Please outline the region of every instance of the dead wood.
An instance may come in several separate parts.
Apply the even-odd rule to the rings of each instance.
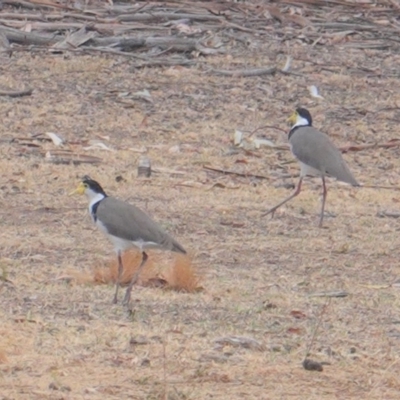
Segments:
[[[330,297],[341,298],[349,296],[349,293],[345,291],[325,291],[323,292],[318,292],[309,294],[309,297]]]
[[[152,60],[141,62],[137,64],[131,65],[131,71],[142,68],[149,67],[159,67],[178,66],[176,65],[185,66],[192,66],[196,64],[197,63],[193,60],[181,59],[171,58],[168,58],[164,59],[160,59]]]
[[[180,38],[176,37],[147,37],[144,44],[148,47],[159,47],[162,49],[168,48],[173,49],[177,51],[183,51],[183,52],[196,50],[198,41],[193,39]]]
[[[384,217],[392,218],[396,218],[394,219],[400,218],[400,212],[386,211],[381,211],[377,213],[377,216],[381,218],[386,218]]]
[[[219,70],[213,69],[206,71],[208,72],[206,73],[211,72],[217,75],[236,77],[251,77],[265,75],[270,75],[275,73],[277,69],[275,68],[277,67],[268,67],[264,68],[251,69],[241,70],[236,70],[232,71],[224,70]]]
[[[54,150],[44,153],[43,155],[46,161],[51,163],[58,164],[70,164],[74,165],[87,164],[97,164],[102,163],[102,159],[98,157],[85,154],[76,153],[72,151],[66,150]]]
[[[148,13],[144,12],[145,13],[141,13],[127,14],[118,16],[118,20],[121,22],[133,22],[131,21],[139,22],[143,22],[165,20],[174,20],[187,19],[197,21],[221,21],[225,19],[211,14],[195,14],[183,13],[161,12]]]
[[[6,0],[2,1],[3,4],[8,5],[24,8],[28,9],[33,10],[38,8],[36,4],[30,3],[29,1],[17,0]]]
[[[145,46],[145,42],[146,38],[144,37],[130,37],[112,36],[107,37],[95,37],[90,40],[88,44],[90,45],[102,47],[109,46],[116,47],[123,51],[131,51],[136,48],[140,47]]]
[[[71,10],[74,8],[71,8],[62,4],[57,3],[50,0],[32,0],[28,1],[18,0],[5,0],[4,3],[20,6],[27,8],[30,8],[32,4],[33,5],[32,9],[51,8],[66,10]]]
[[[4,34],[10,43],[16,43],[24,45],[34,45],[43,46],[56,43],[64,38],[64,37],[60,35],[56,35],[40,34],[29,32],[24,32],[16,29],[4,27],[0,26],[0,32],[4,33]]]
[[[27,96],[31,95],[33,93],[33,89],[29,88],[21,90],[1,90],[0,88],[0,96],[18,97]]]
[[[400,146],[400,139],[394,139],[386,143],[376,143],[361,145],[354,145],[344,146],[339,148],[342,153],[346,153],[350,151],[356,152],[366,150],[380,148],[392,148]]]
[[[96,34],[95,32],[87,32],[84,26],[82,28],[68,36],[63,40],[57,43],[52,47],[54,48],[61,49],[76,48],[87,42],[93,38]]]
[[[396,191],[400,190],[400,187],[391,186],[377,185],[360,185],[361,188],[378,189],[390,190],[394,190]]]
[[[234,171],[217,168],[213,167],[208,167],[210,166],[203,165],[203,167],[204,169],[228,175],[234,175],[242,177],[250,178],[265,179],[270,179],[269,177],[262,175],[255,174],[249,173],[242,173]]]
[[[224,32],[226,37],[234,38],[230,32],[244,32],[256,41],[261,37],[271,38],[282,37],[286,40],[299,37],[314,45],[339,45],[344,47],[382,50],[390,48],[400,47],[400,41],[397,40],[398,28],[392,20],[392,11],[399,9],[394,2],[363,3],[335,0],[306,0],[302,1],[288,0],[264,8],[265,14],[251,2],[239,5],[233,4],[201,2],[160,3],[156,2],[145,3],[138,6],[102,3],[88,3],[82,9],[49,0],[6,0],[2,3],[7,6],[0,15],[0,30],[11,44],[42,46],[51,46],[60,50],[75,50],[79,48],[84,52],[94,47],[101,48],[97,51],[118,55],[125,55],[139,49],[143,51],[157,47],[164,51],[188,53],[195,52],[205,55],[229,52],[222,42],[215,46],[210,46],[207,41],[219,32]],[[274,67],[267,68],[241,69],[236,71],[222,70],[210,70],[220,76],[249,77],[273,74],[279,70]],[[287,4],[295,5],[306,10],[306,14],[288,13]],[[331,6],[335,6],[335,21],[326,18],[326,14],[331,12]],[[302,76],[301,72],[280,71],[286,75]],[[146,36],[135,36],[134,31],[147,31]],[[360,16],[352,17],[349,11],[358,11]],[[162,62],[149,62],[154,66],[166,64]],[[248,42],[237,40],[240,44],[246,46]],[[22,9],[22,12],[13,12],[14,8]],[[186,65],[196,64],[191,59]],[[339,20],[342,16],[346,18],[344,23]],[[163,33],[159,36],[155,36],[159,32]],[[47,33],[54,32],[54,36]]]

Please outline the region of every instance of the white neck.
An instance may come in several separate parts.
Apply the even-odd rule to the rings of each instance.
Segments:
[[[91,191],[89,191],[86,193],[89,200],[89,211],[91,215],[92,213],[92,209],[93,205],[105,198],[104,194],[99,193],[95,193]]]
[[[309,124],[308,120],[307,119],[302,117],[299,115],[298,114],[296,121],[296,123],[292,126],[291,130],[292,129],[296,127],[303,126],[308,126]]]

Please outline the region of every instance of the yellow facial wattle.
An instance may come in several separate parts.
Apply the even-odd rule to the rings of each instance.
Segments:
[[[75,190],[70,193],[70,195],[78,194],[80,195],[84,194],[85,190],[85,186],[83,182],[81,182]]]
[[[291,124],[295,124],[297,120],[298,116],[298,114],[296,110],[288,119],[288,120]]]

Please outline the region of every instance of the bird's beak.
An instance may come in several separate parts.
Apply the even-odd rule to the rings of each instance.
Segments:
[[[288,118],[288,122],[292,123],[290,124],[295,124],[297,120],[298,114],[296,111]]]
[[[75,190],[69,193],[70,196],[75,194],[79,194],[80,195],[84,194],[85,190],[85,187],[83,183],[81,182]]]

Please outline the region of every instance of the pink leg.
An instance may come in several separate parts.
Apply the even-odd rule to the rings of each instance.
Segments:
[[[118,273],[116,285],[115,294],[113,300],[113,304],[116,304],[118,300],[118,293],[120,285],[121,278],[123,270],[123,266],[122,261],[121,251],[118,251]]]
[[[322,175],[323,191],[322,205],[320,219],[319,223],[319,227],[323,227],[322,226],[324,215],[325,205],[327,194],[327,190],[325,181],[325,177],[323,176]]]
[[[123,305],[128,306],[130,301],[131,293],[132,289],[134,285],[137,281],[142,270],[149,256],[145,253],[147,252],[142,251],[142,260],[137,271],[136,272],[133,276],[129,285],[126,291],[125,297],[124,297],[123,301]]]
[[[299,181],[296,187],[294,192],[288,197],[265,213],[261,215],[263,217],[269,214],[272,214],[273,217],[275,211],[280,207],[295,197],[300,193],[302,184],[303,177],[300,177]]]

